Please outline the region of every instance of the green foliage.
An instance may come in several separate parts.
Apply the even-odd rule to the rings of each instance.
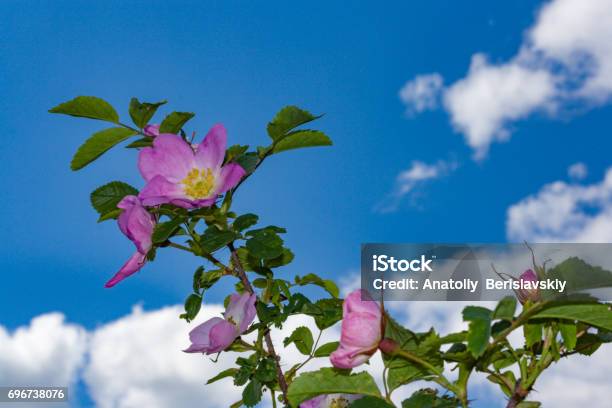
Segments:
[[[249,228],[257,223],[259,218],[257,215],[248,213],[250,214],[244,214],[236,218],[233,223],[232,227],[235,231],[239,232]]]
[[[242,393],[242,400],[245,406],[252,407],[256,405],[261,401],[262,395],[262,384],[254,377],[247,385],[244,389]]]
[[[501,319],[509,321],[512,321],[513,319],[517,304],[516,298],[512,296],[507,296],[500,301],[497,306],[494,312],[493,319]]]
[[[575,323],[571,322],[562,321],[558,323],[559,330],[561,334],[565,346],[568,350],[572,350],[575,348],[577,339],[577,327]]]
[[[180,226],[186,220],[181,217],[177,217],[168,221],[159,223],[155,227],[152,236],[152,242],[157,244],[162,243],[166,241],[178,230]]]
[[[191,294],[186,298],[184,306],[186,312],[180,316],[189,322],[193,320],[197,315],[201,309],[202,301],[202,297],[197,294]]]
[[[331,139],[324,133],[320,131],[310,130],[302,130],[289,133],[275,144],[273,150],[274,153],[279,153],[283,151],[294,149],[309,147],[328,146],[332,145]]]
[[[172,112],[164,118],[161,124],[159,129],[160,133],[166,133],[177,134],[182,129],[186,122],[195,116],[195,113],[185,112]]]
[[[80,96],[68,101],[60,104],[48,111],[51,113],[56,113],[68,115],[76,117],[81,117],[106,121],[114,123],[119,123],[119,116],[113,107],[107,102],[101,98],[90,96]]]
[[[269,135],[273,141],[277,141],[283,138],[290,131],[299,126],[317,119],[322,116],[316,116],[307,111],[294,106],[286,106],[277,113],[275,117],[267,126],[267,130]]]
[[[253,256],[263,259],[273,259],[283,255],[283,241],[280,237],[275,229],[271,227],[267,227],[259,230],[252,230],[247,233],[248,238],[246,242],[246,247]]]
[[[131,99],[129,107],[129,113],[131,118],[133,122],[137,127],[142,129],[147,125],[154,115],[159,107],[167,103],[167,101],[163,100],[159,102],[153,103],[141,102],[135,97]]]
[[[113,181],[102,186],[93,191],[90,196],[90,200],[93,207],[100,215],[99,221],[117,217],[121,212],[121,210],[117,208],[117,204],[127,195],[138,195],[138,190],[124,182],[117,181]]]
[[[339,344],[338,340],[332,342],[326,343],[320,346],[316,349],[314,353],[314,357],[327,357],[338,348]]]
[[[402,408],[455,408],[461,406],[460,401],[450,396],[438,396],[438,391],[430,388],[421,389],[413,393],[410,398],[407,399],[402,402]]]
[[[612,287],[612,272],[599,267],[590,265],[579,258],[575,257],[571,257],[552,268],[546,274],[547,279],[559,279],[567,282],[565,292],[571,293],[597,288]],[[548,294],[551,296],[558,296],[558,294]]]
[[[206,383],[206,384],[210,384],[220,380],[224,378],[231,377],[233,377],[238,372],[238,368],[230,368],[220,372],[220,373],[213,377],[209,379]]]
[[[301,311],[303,313],[313,317],[317,326],[321,331],[332,326],[342,318],[342,300],[333,298],[331,299],[321,299],[313,303],[309,301],[303,304]]]
[[[339,290],[336,284],[332,280],[324,279],[315,274],[311,273],[303,277],[297,276],[295,278],[295,284],[302,286],[309,284],[316,285],[324,289],[334,298],[338,298],[339,294]]]
[[[533,319],[551,318],[580,321],[605,330],[612,331],[612,308],[609,304],[597,303],[588,303],[584,304],[556,304],[543,310],[535,315]]]
[[[349,374],[344,371],[330,368],[323,368],[317,371],[304,373],[298,376],[289,386],[288,395],[289,402],[291,406],[296,407],[302,402],[313,398],[318,395],[339,393],[352,394],[358,394],[380,398],[381,394],[374,380],[368,372],[362,372],[354,374]]]
[[[378,398],[370,396],[365,396],[367,397],[360,398],[356,400],[351,403],[350,408],[394,408],[394,406],[382,398]]]
[[[284,346],[287,347],[290,343],[294,343],[299,352],[305,355],[310,355],[314,342],[314,340],[311,331],[307,327],[301,326],[294,330],[290,336],[284,339]]]
[[[238,236],[234,231],[222,230],[215,226],[209,226],[204,232],[201,236],[199,244],[201,249],[206,253],[212,253],[234,241]]]
[[[493,312],[487,308],[476,306],[467,306],[463,311],[463,320],[469,322],[468,341],[467,347],[473,356],[477,358],[483,354],[488,344],[488,341],[491,334],[491,321],[493,316]]]
[[[81,145],[75,154],[71,162],[71,169],[76,171],[84,167],[98,158],[107,151],[117,144],[138,133],[135,131],[130,129],[119,127],[114,127],[94,133],[83,145]]]
[[[424,333],[415,333],[403,327],[387,314],[386,318],[385,337],[394,340],[399,346],[401,350],[406,351],[415,356],[427,362],[441,371],[443,367],[443,363],[441,354],[439,350],[440,346],[440,339],[436,332],[432,329]],[[394,356],[383,354],[383,360],[388,368],[387,384],[390,392],[401,386],[415,381],[429,378],[433,375],[429,370],[401,356]]]

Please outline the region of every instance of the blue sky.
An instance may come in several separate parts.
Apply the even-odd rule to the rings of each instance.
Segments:
[[[473,53],[484,52],[493,64],[511,60],[523,43],[525,30],[534,24],[539,6],[530,2],[446,1],[355,4],[320,2],[301,4],[262,2],[45,2],[3,1],[0,6],[3,22],[0,28],[0,131],[3,135],[0,152],[4,197],[0,202],[0,227],[4,237],[0,252],[3,282],[0,288],[0,324],[10,329],[26,324],[33,317],[49,311],[62,311],[68,320],[90,329],[129,313],[133,305],[142,301],[147,310],[183,302],[196,262],[171,251],[159,251],[157,261],[110,291],[102,286],[134,250],[112,222],[96,224],[96,213],[89,207],[88,194],[102,183],[117,179],[142,187],[133,152],[119,147],[79,173],[69,171],[70,156],[88,135],[104,127],[103,123],[50,115],[46,110],[77,95],[96,95],[110,101],[125,119],[130,96],[150,101],[169,99],[164,111],[186,110],[198,113],[188,126],[202,137],[213,123],[224,122],[231,142],[255,145],[266,143],[265,125],[283,105],[295,104],[326,116],[317,124],[334,139],[334,147],[291,152],[274,157],[245,185],[236,201],[238,211],[259,213],[263,222],[287,227],[287,240],[297,257],[287,274],[315,272],[339,280],[358,269],[361,242],[506,242],[506,213],[509,207],[554,180],[567,180],[567,166],[580,161],[589,167],[584,183],[600,181],[610,163],[609,120],[612,108],[602,103],[575,103],[552,115],[539,111],[510,124],[511,140],[492,144],[487,157],[476,161],[462,134],[449,123],[449,112],[439,109],[408,118],[398,92],[406,82],[423,73],[439,72],[447,85],[466,76]],[[405,197],[394,211],[382,213],[374,209],[394,188],[397,175],[416,161],[453,160],[456,170],[419,188],[418,194]],[[207,299],[217,303],[225,296],[221,289]]]

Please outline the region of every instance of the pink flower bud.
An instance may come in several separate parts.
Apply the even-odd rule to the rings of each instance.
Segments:
[[[212,318],[193,329],[189,334],[191,345],[183,352],[192,353],[200,353],[213,354],[224,350],[232,344],[237,337],[245,331],[252,322],[256,314],[255,304],[256,298],[255,294],[245,293],[241,295],[237,294],[232,294],[228,305],[224,314],[224,318],[216,317]]]
[[[143,130],[145,135],[149,137],[156,137],[160,135],[160,126],[159,124],[155,124],[153,125],[146,125]]]
[[[344,301],[343,306],[343,315],[340,344],[337,350],[333,352],[330,356],[331,363],[336,367],[346,369],[358,366],[368,361],[371,355],[375,353],[382,337],[381,323],[382,315],[379,305],[370,298],[366,291],[356,290],[349,294]]]
[[[386,354],[393,355],[399,350],[399,346],[398,343],[393,340],[389,338],[384,338],[379,344],[379,349]]]
[[[529,289],[518,288],[515,292],[519,301],[523,304],[528,300],[532,302],[536,302],[540,300],[540,293],[539,288]],[[528,269],[520,275],[519,279],[518,279],[521,284],[527,282],[537,282],[538,278],[532,269]]]

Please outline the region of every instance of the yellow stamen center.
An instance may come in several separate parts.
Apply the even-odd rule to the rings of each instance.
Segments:
[[[184,191],[186,195],[193,199],[200,199],[208,197],[214,186],[214,176],[210,168],[203,169],[193,168],[181,182]]]
[[[342,397],[336,397],[338,398],[333,398],[331,402],[330,403],[330,408],[347,408],[350,404],[348,400]]]

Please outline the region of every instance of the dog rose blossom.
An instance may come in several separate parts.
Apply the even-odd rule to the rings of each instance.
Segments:
[[[108,289],[127,277],[137,272],[142,268],[146,261],[146,256],[152,246],[151,238],[156,221],[154,217],[143,207],[139,198],[132,195],[124,197],[116,206],[124,211],[118,216],[118,225],[120,229],[135,245],[137,250],[122,267],[105,285]]]
[[[177,135],[169,134],[159,134],[154,138],[153,146],[142,149],[139,154],[138,165],[140,171],[147,184],[139,195],[144,205],[153,206],[167,203],[188,209],[212,206],[219,195],[224,193],[236,186],[245,174],[244,168],[234,162],[223,165],[226,147],[226,131],[222,124],[217,124],[209,132],[202,143],[194,147]]]
[[[300,408],[348,408],[351,403],[363,397],[363,395],[355,394],[329,394],[325,395],[320,395],[304,402],[300,403]]]
[[[368,361],[371,355],[375,353],[382,338],[381,321],[382,317],[382,313],[378,304],[371,300],[361,300],[370,298],[366,291],[359,290],[355,290],[348,295],[344,301],[343,306],[343,318],[341,326],[341,333],[340,344],[337,350],[333,352],[330,356],[331,363],[336,367],[346,369],[358,366]]]
[[[540,293],[539,288],[535,287],[536,288],[530,289],[524,288],[516,290],[515,292],[519,301],[523,304],[528,300],[535,302],[540,300]],[[520,275],[518,279],[520,283],[527,282],[537,282],[538,278],[532,269],[528,269]]]
[[[244,332],[252,322],[256,314],[255,304],[257,295],[245,293],[241,295],[235,294],[230,295],[230,301],[224,314],[224,318],[214,317],[194,328],[189,334],[191,345],[183,352],[192,353],[201,353],[212,354],[217,353],[225,349],[234,342],[235,339]]]

